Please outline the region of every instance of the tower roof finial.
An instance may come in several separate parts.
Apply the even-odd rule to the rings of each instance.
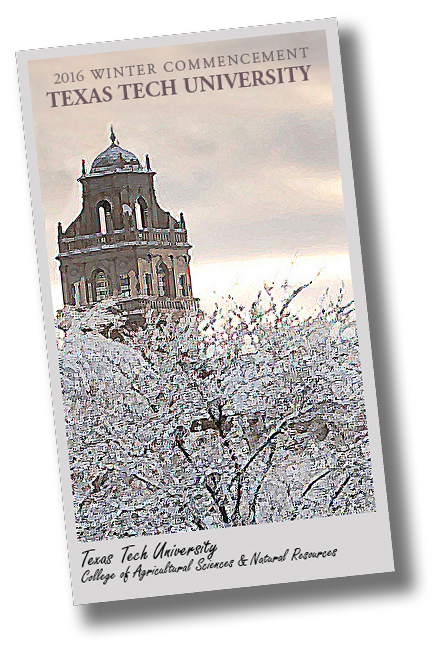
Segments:
[[[116,137],[113,130],[113,126],[111,124],[110,133],[110,139],[112,144],[114,145],[116,141]]]

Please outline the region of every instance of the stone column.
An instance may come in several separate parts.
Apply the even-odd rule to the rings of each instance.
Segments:
[[[119,293],[119,287],[117,279],[115,270],[115,266],[107,259],[101,266],[105,273],[108,279],[109,291],[109,296],[117,296]]]
[[[63,300],[65,305],[73,305],[73,301],[72,297],[71,286],[68,281],[68,267],[68,265],[61,266],[62,290],[63,296]]]
[[[156,277],[155,274],[155,270],[153,267],[153,258],[150,254],[149,259],[150,264],[151,280],[151,291],[152,295],[156,295],[157,283]]]
[[[121,293],[120,278],[118,274],[117,269],[116,260],[114,260],[113,263],[113,267],[116,284],[116,294],[113,293],[113,295],[118,295]]]
[[[140,280],[139,273],[139,263],[137,255],[136,249],[134,249],[135,275],[136,280],[135,281],[135,292],[134,296],[138,296],[141,292]],[[131,292],[131,296],[133,296],[133,292]]]
[[[139,295],[145,294],[144,283],[143,276],[143,272],[141,264],[141,260],[137,259],[137,277],[139,285],[139,289],[138,294]]]
[[[188,288],[190,297],[193,297],[193,293],[192,286],[190,268],[190,260],[191,258],[189,254],[186,258],[187,268]]]
[[[112,216],[110,212],[105,212],[105,219],[106,229],[107,233],[110,233],[114,231]]]
[[[157,274],[157,266],[162,260],[161,256],[157,255],[158,256],[154,256],[158,259],[155,261],[153,256],[151,264],[153,274],[152,278],[153,286],[153,295],[157,297],[159,297],[158,275]]]
[[[62,292],[63,304],[65,305],[67,304],[66,297],[65,283],[64,272],[64,268],[60,262],[59,263],[59,273],[61,282]]]
[[[150,190],[150,197],[152,212],[152,220],[153,226],[154,226],[158,227],[157,206],[156,200],[155,198],[154,191],[151,187]]]
[[[142,229],[147,230],[151,230],[152,226],[151,214],[149,209],[144,209],[140,206],[139,205],[140,209],[141,217]]]
[[[91,207],[88,211],[88,217],[90,229],[90,234],[96,234],[101,232],[100,228],[100,224],[98,215],[97,210],[95,207]]]
[[[169,237],[169,241],[172,248],[176,245],[175,238],[174,220],[172,216],[168,213],[168,217]]]
[[[86,281],[86,264],[82,262],[81,267],[81,273],[79,289],[79,296],[80,306],[84,306],[88,304],[88,295]]]
[[[130,283],[130,288],[131,298],[134,298],[138,296],[137,287],[137,280],[136,273],[132,270],[130,270],[128,274],[129,275]]]
[[[80,300],[80,305],[83,306],[87,305],[87,296],[86,281],[84,276],[81,276],[80,281],[80,297],[79,302]]]
[[[171,264],[170,281],[170,294],[171,298],[177,298],[177,292],[176,275],[174,265],[174,256],[170,255]]]

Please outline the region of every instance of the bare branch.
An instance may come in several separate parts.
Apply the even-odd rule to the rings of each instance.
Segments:
[[[284,303],[279,313],[279,317],[282,318],[282,316],[287,308],[297,295],[312,284],[317,278],[320,274],[320,270],[315,278],[311,281],[301,286],[295,290],[294,290],[290,296]]]
[[[263,443],[250,458],[247,462],[242,468],[242,471],[246,471],[251,464],[261,451],[265,449],[274,437],[283,432],[282,429],[285,424],[291,419],[296,418],[300,413],[291,413],[291,414],[282,419],[277,426],[266,439]]]
[[[192,520],[200,530],[207,530],[208,527],[195,515],[193,514]]]
[[[236,462],[237,475],[236,473],[237,479],[237,489],[236,502],[234,510],[231,519],[233,522],[236,518],[240,518],[240,505],[242,494],[242,472]]]
[[[271,448],[266,468],[263,472],[259,482],[254,493],[253,500],[250,506],[250,514],[253,513],[253,519],[252,523],[256,523],[256,505],[258,497],[266,476],[272,465],[273,456],[274,456],[276,448],[276,444],[274,443]]]
[[[161,488],[151,483],[147,480],[144,478],[133,472],[129,474],[134,478],[144,483],[148,489],[149,489],[154,492],[155,491],[159,491]]]
[[[316,483],[327,475],[332,471],[334,471],[332,469],[328,469],[323,473],[312,481],[309,484],[305,489],[301,496],[302,497],[304,497]]]
[[[348,474],[343,482],[339,487],[333,496],[329,504],[330,509],[333,505],[335,501],[341,493],[346,485],[349,481],[351,477],[351,474]]]
[[[215,492],[207,482],[203,485],[209,493],[220,513],[225,524],[229,523],[228,515],[224,505],[219,501]],[[196,471],[198,471],[196,466],[193,460],[185,448],[181,439],[177,435],[174,442],[179,448],[185,457],[187,461],[191,464]]]

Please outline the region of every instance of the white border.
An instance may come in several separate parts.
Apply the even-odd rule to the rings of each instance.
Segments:
[[[74,602],[76,604],[230,588],[393,571],[393,563],[370,341],[346,115],[336,19],[323,20],[167,36],[116,42],[83,45],[19,52],[17,57],[39,267],[59,457]],[[264,525],[137,538],[133,540],[110,540],[86,544],[77,542],[59,373],[43,215],[27,62],[33,60],[192,43],[320,30],[326,31],[335,112],[348,239],[361,355],[376,501],[376,512],[372,513]],[[290,550],[284,563],[183,574],[168,574],[150,578],[141,583],[136,580],[84,584],[80,583],[82,554],[86,549],[95,548],[97,554],[115,554],[112,566],[104,568],[117,574],[123,569],[119,555],[123,546],[133,544],[133,551],[142,550],[144,545],[150,554],[161,539],[180,546],[198,544],[207,539],[218,545],[217,557],[224,560],[259,551],[275,555]],[[291,555],[298,546],[304,551],[337,549],[337,556],[319,560],[291,560]]]

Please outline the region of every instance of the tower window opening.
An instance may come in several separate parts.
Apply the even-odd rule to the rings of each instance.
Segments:
[[[147,211],[148,207],[147,203],[144,198],[141,196],[137,198],[135,206],[136,214],[136,220],[137,226],[139,230],[145,229],[148,227],[147,216]]]
[[[95,282],[96,298],[98,302],[108,298],[109,294],[109,289],[107,277],[103,271],[99,271],[96,276]]]
[[[98,203],[97,207],[98,217],[98,231],[105,235],[108,231],[108,228],[112,230],[113,224],[111,210],[111,206],[108,200],[103,200]]]
[[[123,274],[125,275],[120,275],[120,283],[121,293],[124,297],[128,297],[128,299],[131,295],[130,284],[130,279],[128,274]]]
[[[80,294],[79,283],[72,283],[71,288],[72,303],[75,307],[80,305]]]
[[[152,280],[151,274],[145,272],[144,277],[145,287],[145,291],[146,295],[151,296],[153,295],[153,291]]]
[[[103,207],[99,207],[99,211],[98,209],[99,215],[99,230],[102,234],[106,234],[107,231],[106,226],[106,222],[105,211]]]
[[[179,295],[182,296],[188,296],[188,290],[186,276],[185,274],[180,274],[178,280]]]
[[[135,206],[135,210],[136,226],[138,230],[142,230],[143,228],[143,224],[142,213],[140,205],[136,202]]]
[[[158,296],[165,296],[170,297],[169,275],[169,271],[164,262],[160,262],[156,268],[157,278]]]
[[[158,288],[159,296],[164,296],[166,295],[166,291],[165,276],[164,272],[159,272],[158,275]]]

